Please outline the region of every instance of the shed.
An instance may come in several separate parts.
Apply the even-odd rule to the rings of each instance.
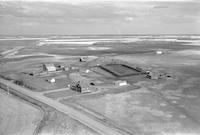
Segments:
[[[79,57],[79,62],[86,62],[87,61],[87,57],[81,57],[80,59]]]
[[[56,82],[55,78],[51,78],[46,80],[50,83],[56,83]]]
[[[117,80],[119,81],[115,81],[114,84],[114,85],[119,86],[124,86],[128,85],[127,81]]]
[[[54,64],[43,64],[43,71],[51,72],[56,71],[56,68]]]
[[[160,50],[158,50],[157,49],[156,54],[161,55],[159,54],[163,54],[164,53]]]

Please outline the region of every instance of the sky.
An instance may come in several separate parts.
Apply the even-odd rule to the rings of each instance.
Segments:
[[[200,0],[0,0],[0,34],[7,35],[87,35],[110,34],[200,34]]]

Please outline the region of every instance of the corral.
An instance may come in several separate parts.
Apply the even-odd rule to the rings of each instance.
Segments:
[[[142,73],[142,71],[136,68],[131,67],[127,65],[121,64],[109,64],[105,65],[101,65],[100,68],[108,72],[117,77],[123,77],[135,75],[138,75]]]

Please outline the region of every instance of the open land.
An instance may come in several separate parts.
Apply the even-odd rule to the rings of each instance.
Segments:
[[[45,109],[39,105],[39,108],[43,108],[43,113],[49,115],[43,116],[43,120],[40,124],[37,134],[41,135],[46,133],[51,134],[64,134],[64,133],[81,135],[84,134],[109,134],[160,135],[164,135],[185,134],[196,135],[200,134],[200,99],[200,93],[199,89],[200,73],[199,69],[200,63],[200,47],[199,36],[194,36],[191,40],[190,35],[180,36],[152,36],[126,36],[123,38],[117,36],[77,37],[69,38],[65,37],[55,38],[48,37],[38,40],[12,40],[6,39],[0,40],[1,48],[0,67],[1,83],[0,87],[6,91],[21,93],[24,97],[33,99],[36,105],[43,104],[52,109]],[[18,119],[18,115],[9,120],[15,124]],[[31,107],[32,101],[30,104],[22,104],[23,108],[27,106]],[[4,93],[1,97],[2,100],[8,96]],[[23,109],[15,112],[18,114],[23,113]],[[31,115],[34,120],[33,116],[39,118],[39,114]],[[0,130],[0,132],[4,132],[8,134],[6,130]],[[26,128],[33,132],[33,128]],[[2,103],[1,109],[6,106]]]
[[[19,100],[18,100],[11,95],[7,95],[1,88],[0,93],[0,130],[1,128],[0,133],[2,135],[23,135],[34,134],[35,131],[41,120],[43,116],[43,112],[39,109],[30,105]]]

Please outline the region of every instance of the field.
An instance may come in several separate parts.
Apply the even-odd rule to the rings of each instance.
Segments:
[[[64,98],[68,97],[71,97],[76,95],[80,95],[80,93],[73,91],[72,91],[68,89],[69,90],[64,90],[56,92],[51,92],[44,95],[46,96],[53,99],[63,98],[66,97]]]
[[[198,99],[199,95],[199,84],[197,83],[200,79],[199,72],[197,68],[200,64],[198,55],[191,54],[193,59],[183,56],[175,56],[174,52],[171,54],[165,54],[164,56],[148,55],[127,55],[115,56],[114,58],[122,59],[127,61],[131,63],[137,63],[145,66],[152,65],[151,69],[158,67],[162,71],[166,71],[175,76],[176,77],[166,80],[155,81],[147,80],[141,80],[136,81],[135,85],[140,86],[140,88],[133,91],[129,91],[121,93],[112,93],[92,97],[80,98],[70,102],[75,102],[79,105],[89,109],[112,120],[118,125],[119,125],[131,133],[159,134],[161,132],[167,132],[172,134],[177,133],[192,133],[196,134],[200,133],[199,122],[200,115],[199,117],[198,113],[200,109],[198,105],[199,101]],[[63,104],[69,102],[69,100],[62,100]],[[144,61],[138,61],[142,59]]]
[[[118,64],[111,64],[109,65],[101,66],[101,68],[113,74],[118,77],[123,77],[127,76],[136,75],[140,74],[138,71],[124,65]]]
[[[43,112],[39,109],[24,102],[17,99],[11,95],[7,95],[1,88],[0,91],[0,134],[3,135],[24,135],[33,134],[35,131],[41,120],[43,116]]]
[[[77,121],[73,119],[68,116],[64,115],[60,113],[52,113],[48,118],[48,119],[45,124],[42,128],[38,135],[42,135],[47,134],[53,135],[57,134],[62,135],[95,135],[101,135],[99,134],[93,130],[84,125],[78,121]]]
[[[30,89],[31,90],[39,92],[47,91],[51,90],[58,89],[66,88],[68,83],[70,82],[68,81],[66,76],[64,72],[64,76],[62,75],[57,74],[55,75],[56,74],[49,76],[42,76],[44,77],[35,76],[23,75],[19,77],[22,82],[24,83],[24,87],[26,87]],[[54,78],[56,79],[56,83],[52,83],[47,80],[52,80],[50,79]]]

